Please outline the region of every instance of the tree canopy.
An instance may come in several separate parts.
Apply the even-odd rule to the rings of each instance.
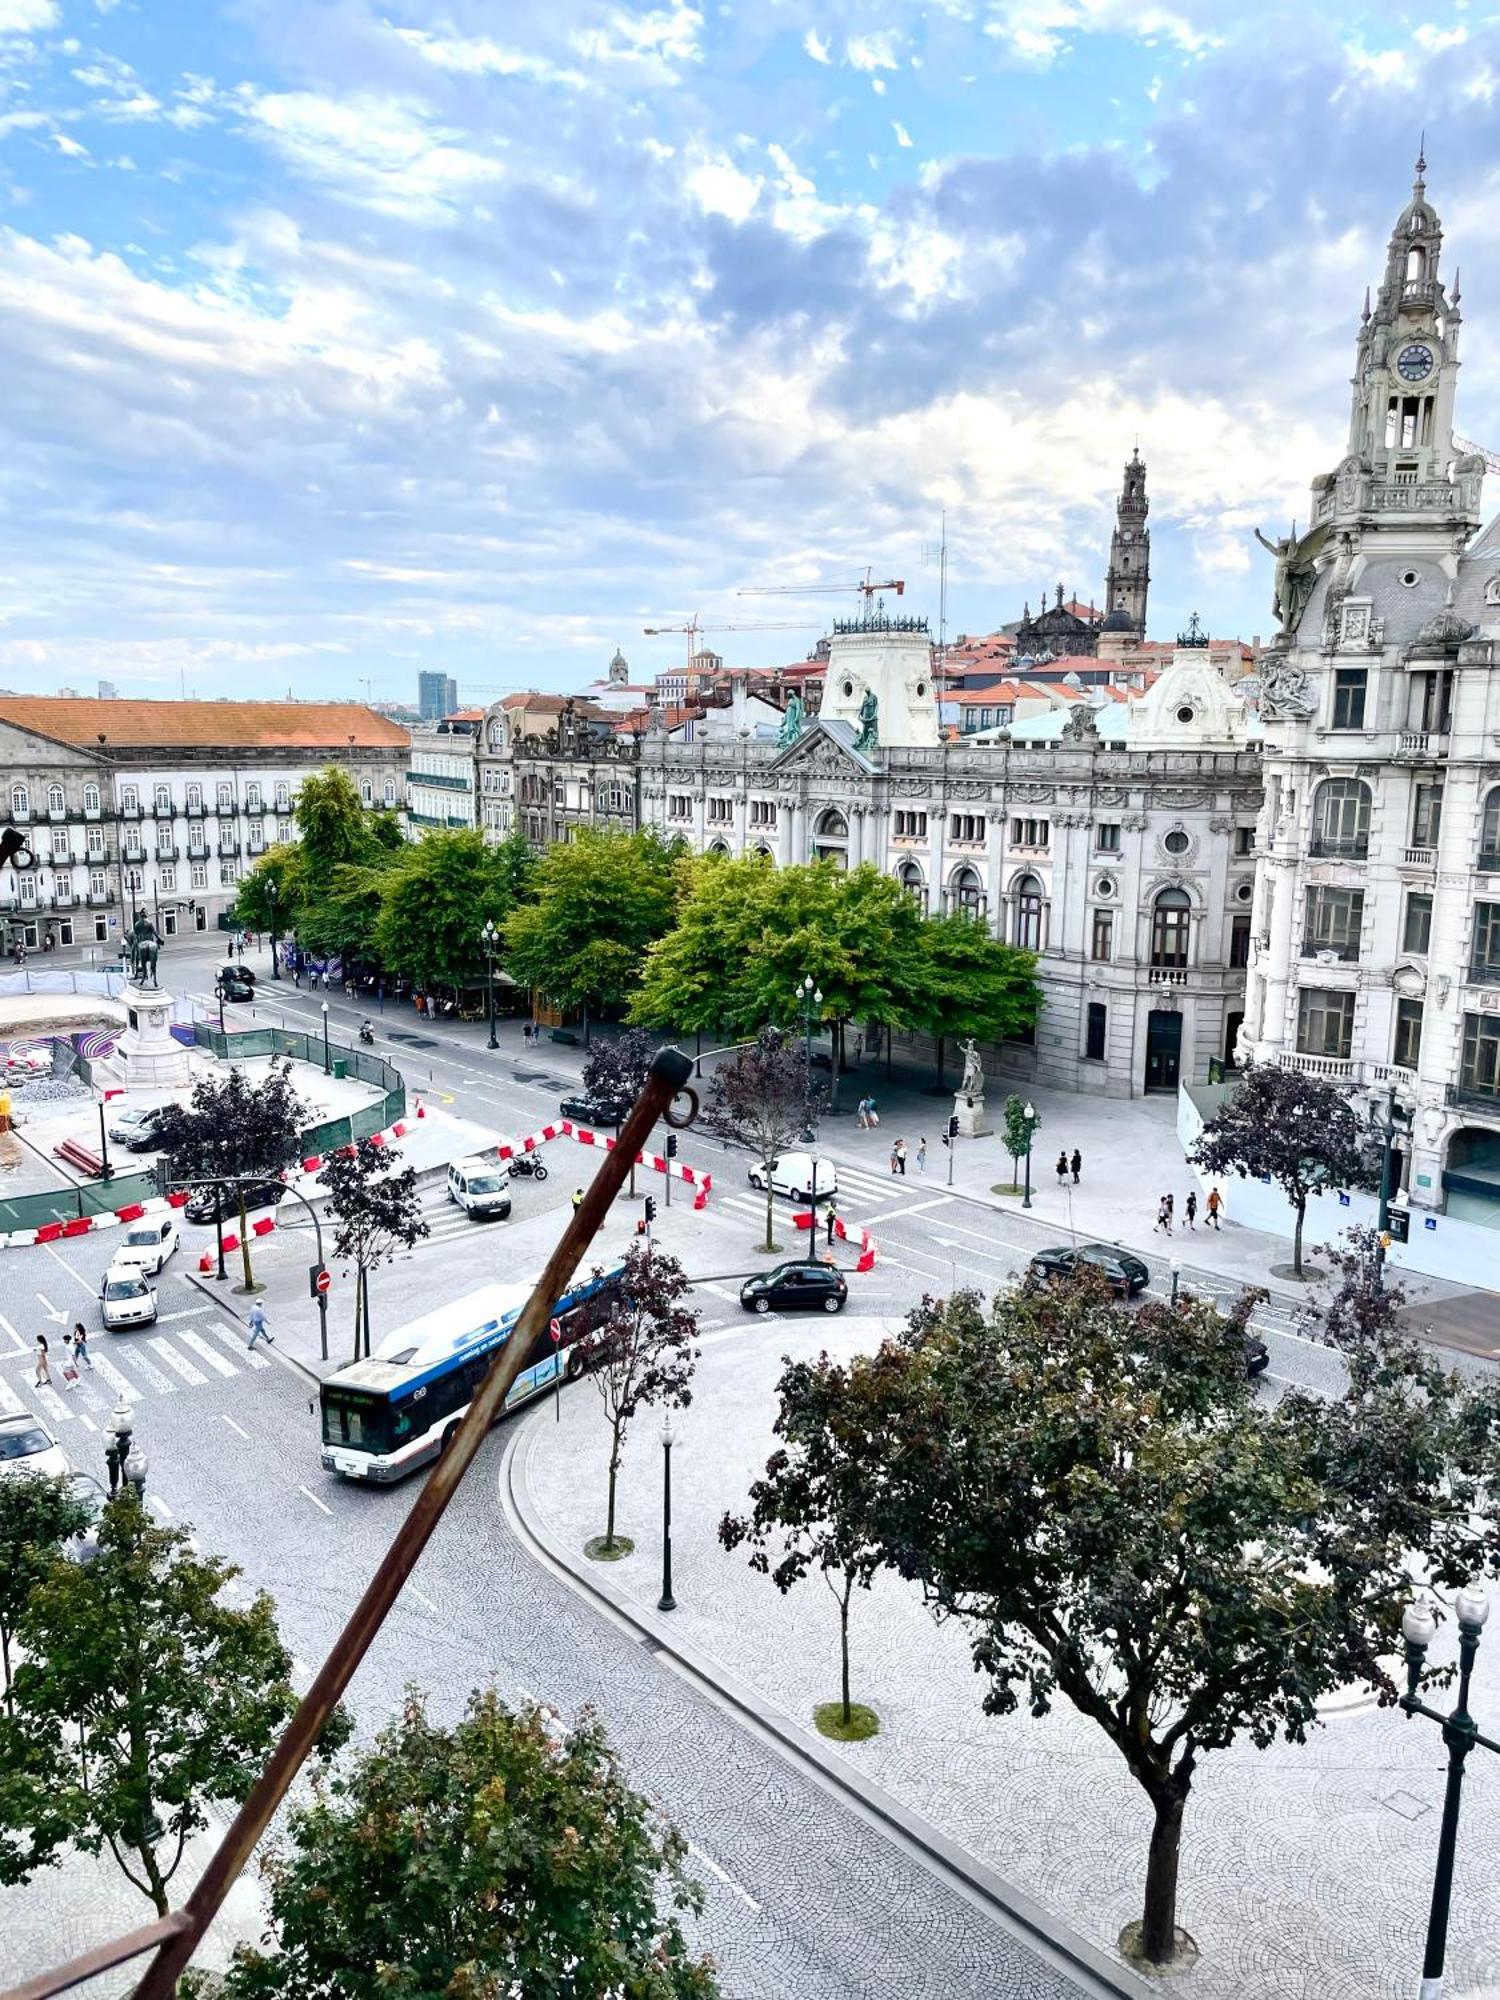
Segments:
[[[421,989],[440,987],[458,990],[488,969],[481,932],[488,921],[500,929],[516,905],[517,891],[527,871],[519,865],[515,844],[488,845],[478,828],[429,837],[409,845],[377,879],[380,896],[370,939],[377,962]]]
[[[764,1027],[753,1042],[735,1050],[715,1064],[703,1108],[704,1123],[711,1132],[732,1144],[745,1146],[765,1170],[766,1220],[764,1250],[774,1251],[774,1191],[771,1169],[778,1158],[801,1138],[821,1099],[821,1090],[811,1080],[803,1039]]]
[[[675,894],[674,854],[654,832],[625,833],[580,829],[575,840],[551,847],[538,864],[532,884],[533,900],[514,910],[506,922],[506,968],[517,981],[568,1009],[588,1010],[625,1003],[634,991],[648,949],[672,923]]]
[[[63,1480],[22,1474],[0,1479],[0,1692],[8,1709],[11,1705],[12,1643],[31,1593],[66,1540],[87,1525],[88,1513]]]
[[[253,1082],[242,1067],[234,1063],[222,1074],[202,1075],[194,1085],[188,1105],[167,1105],[158,1127],[158,1140],[173,1179],[180,1184],[211,1183],[219,1178],[258,1179],[278,1173],[298,1159],[301,1135],[310,1111],[292,1085],[290,1059],[272,1062],[265,1078]],[[245,1288],[253,1287],[243,1185],[238,1192]]]

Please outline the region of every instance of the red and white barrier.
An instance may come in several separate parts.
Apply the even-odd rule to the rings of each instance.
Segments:
[[[863,1273],[872,1270],[875,1265],[877,1245],[873,1235],[860,1225],[858,1231],[859,1256],[854,1267],[856,1272]],[[816,1231],[819,1219],[812,1211],[801,1211],[794,1214],[794,1226],[800,1230]],[[835,1214],[834,1221],[834,1235],[841,1241],[851,1241],[850,1233],[841,1217]]]

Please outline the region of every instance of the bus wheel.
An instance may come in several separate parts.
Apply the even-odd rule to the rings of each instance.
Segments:
[[[565,1380],[574,1381],[581,1377],[585,1368],[585,1356],[575,1344],[568,1352],[565,1367]]]
[[[460,1425],[459,1421],[454,1421],[443,1431],[440,1447],[439,1456],[445,1457],[459,1431]]]

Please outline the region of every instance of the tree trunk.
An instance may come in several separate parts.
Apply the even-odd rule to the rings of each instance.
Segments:
[[[607,1520],[604,1546],[607,1551],[612,1551],[615,1545],[616,1497],[617,1474],[620,1456],[620,1432],[617,1425],[613,1431],[608,1470]]]
[[[254,1290],[254,1281],[250,1255],[248,1227],[244,1188],[242,1183],[238,1188],[238,1214],[240,1233],[240,1243],[244,1276],[244,1289],[248,1294]]]
[[[359,1274],[359,1286],[362,1304],[362,1326],[364,1357],[369,1359],[372,1351],[370,1302],[369,1297],[369,1267],[361,1266]]]
[[[771,1165],[769,1161],[762,1161],[766,1174],[766,1225],[763,1249],[768,1253],[774,1251],[774,1190],[771,1174]],[[814,1235],[816,1232],[816,1212],[814,1211]]]
[[[939,1034],[937,1038],[937,1083],[940,1090],[944,1087],[945,1047],[945,1035]]]
[[[9,1632],[7,1628],[0,1628],[0,1661],[3,1665],[4,1702],[8,1713],[14,1714],[14,1699],[12,1685]]]
[[[144,1840],[138,1843],[135,1850],[141,1861],[148,1885],[147,1891],[159,1917],[168,1915],[171,1907],[166,1891],[165,1882],[156,1860],[154,1849]]]
[[[1299,1278],[1303,1277],[1302,1258],[1302,1246],[1306,1204],[1306,1198],[1304,1195],[1296,1204],[1296,1220],[1294,1230],[1294,1242],[1293,1263],[1295,1275]]]
[[[1166,1790],[1151,1788],[1155,1817],[1149,1848],[1140,1946],[1145,1959],[1154,1964],[1170,1963],[1174,1950],[1181,1827],[1187,1795],[1175,1786]]]
[[[846,1577],[843,1595],[839,1601],[840,1620],[842,1721],[846,1727],[852,1722],[850,1683],[849,1636],[849,1605],[852,1585]]]

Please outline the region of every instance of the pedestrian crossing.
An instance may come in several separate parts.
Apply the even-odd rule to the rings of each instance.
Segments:
[[[262,1370],[272,1365],[265,1355],[245,1350],[243,1337],[205,1304],[163,1317],[174,1322],[170,1332],[153,1330],[115,1335],[97,1332],[89,1337],[89,1360],[83,1363],[77,1388],[65,1384],[62,1372],[69,1355],[61,1343],[54,1344],[52,1385],[39,1387],[33,1382],[31,1356],[11,1356],[15,1366],[0,1376],[0,1415],[38,1414],[58,1436],[74,1427],[97,1432],[112,1409],[122,1401],[129,1408],[148,1400],[216,1385],[243,1372]]]
[[[940,1180],[931,1175],[912,1171],[909,1163],[907,1175],[887,1175],[837,1164],[836,1208],[846,1227],[873,1227],[939,1206],[951,1199]],[[746,1183],[735,1185],[716,1180],[709,1198],[709,1212],[725,1209],[763,1221],[765,1213],[765,1194]],[[777,1212],[806,1210],[806,1202],[788,1202],[784,1197],[776,1196]]]

